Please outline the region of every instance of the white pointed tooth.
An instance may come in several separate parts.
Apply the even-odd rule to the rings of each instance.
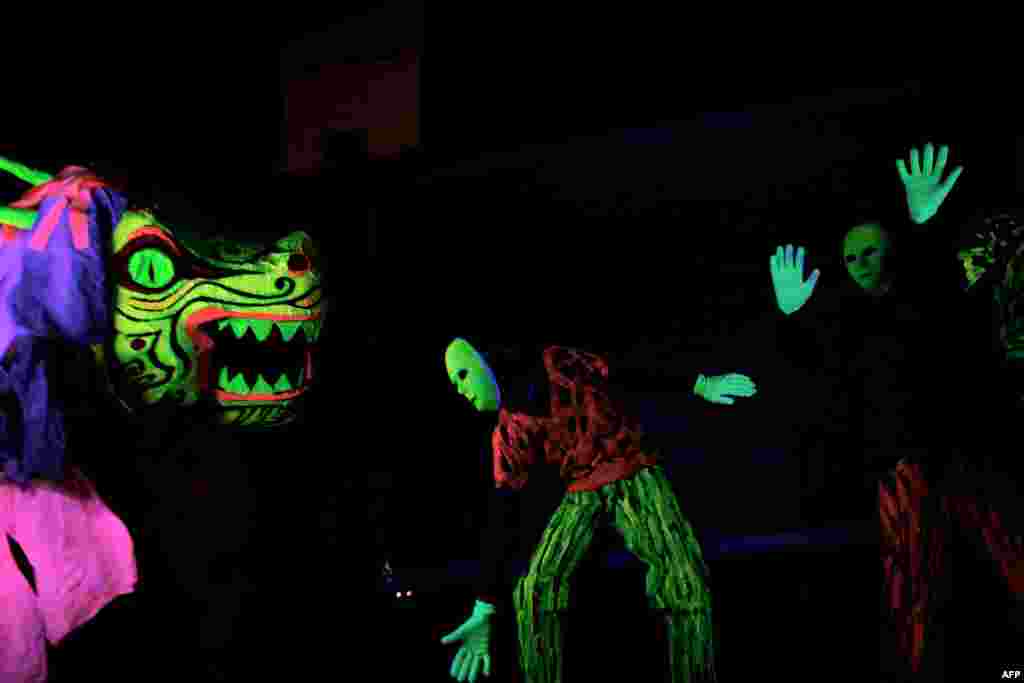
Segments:
[[[217,328],[218,332],[223,331],[225,327],[229,326],[230,320],[226,318],[218,321]]]
[[[280,330],[284,342],[290,342],[296,333],[303,325],[299,322],[295,322],[277,321],[276,324]]]
[[[306,338],[307,342],[315,342],[318,336],[320,324],[318,320],[310,320],[308,321],[303,321],[302,325]]]
[[[300,388],[303,384],[305,379],[305,368],[303,367],[299,372],[296,386]]]
[[[218,387],[226,391],[231,389],[230,384],[229,376],[227,367],[222,367],[218,379]]]

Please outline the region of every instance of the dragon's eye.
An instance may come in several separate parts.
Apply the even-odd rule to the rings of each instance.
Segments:
[[[159,289],[167,286],[175,277],[175,270],[173,260],[163,251],[156,248],[143,248],[131,255],[128,262],[128,271],[133,281],[140,286],[151,289]]]
[[[302,254],[292,254],[288,260],[288,269],[293,272],[304,272],[310,269],[310,263],[308,258]]]

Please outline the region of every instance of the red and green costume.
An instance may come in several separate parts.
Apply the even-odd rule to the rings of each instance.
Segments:
[[[658,453],[647,445],[642,427],[627,413],[609,377],[607,362],[597,355],[563,347],[549,347],[543,353],[542,368],[524,374],[535,379],[533,401],[502,406],[492,438],[495,491],[484,549],[485,572],[478,583],[478,598],[493,605],[507,605],[510,591],[518,625],[521,665],[530,683],[562,682],[562,616],[569,607],[570,586],[578,565],[601,534],[618,533],[627,549],[647,565],[647,594],[651,608],[664,614],[673,681],[714,681],[711,600],[707,570],[695,533],[683,515],[670,484],[660,466]],[[535,506],[545,512],[558,502],[541,533],[536,525],[526,533],[538,534],[527,545],[532,547],[526,573],[516,578],[511,592],[506,570],[512,560],[510,535],[523,517],[523,508]],[[562,487],[553,484],[552,472],[557,472]]]

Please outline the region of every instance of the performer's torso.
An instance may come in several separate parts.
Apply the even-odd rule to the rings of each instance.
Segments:
[[[570,491],[596,490],[605,484],[626,478],[643,468],[656,464],[659,458],[645,443],[643,429],[635,417],[627,413],[608,389],[603,361],[569,349],[551,348],[546,353],[550,398],[548,415],[534,417],[501,410],[494,438],[510,458],[499,458],[499,466],[509,466],[513,471],[495,472],[497,482],[514,481],[519,473],[514,470],[541,459],[550,466],[557,466]]]
[[[843,331],[844,360],[849,387],[858,406],[853,410],[856,433],[866,451],[929,450],[938,445],[951,445],[966,415],[964,388],[970,384],[961,370],[971,362],[964,355],[972,352],[957,343],[963,336],[954,312],[895,292],[878,300],[863,299],[848,308]],[[877,463],[884,469],[887,463]]]
[[[644,436],[643,429],[635,417],[625,413],[608,394],[594,387],[574,383],[570,388],[551,384],[551,415],[545,427],[547,437],[543,445],[546,462],[557,463],[571,491],[595,490],[608,483],[630,476],[640,469],[658,462],[656,454],[648,452],[643,446]]]

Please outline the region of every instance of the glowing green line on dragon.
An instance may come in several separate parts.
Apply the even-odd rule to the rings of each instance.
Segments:
[[[113,394],[132,410],[167,401],[188,407],[202,401],[216,408],[219,422],[240,426],[276,426],[295,419],[295,403],[308,389],[316,374],[316,348],[326,311],[318,253],[309,234],[295,230],[269,245],[246,244],[223,236],[188,236],[174,233],[149,211],[126,211],[113,233],[108,272],[112,288],[114,328],[107,344],[93,348],[97,361],[104,366]],[[0,158],[0,168],[34,186],[50,181],[51,175]],[[0,223],[28,231],[35,220],[35,210],[0,207]]]

